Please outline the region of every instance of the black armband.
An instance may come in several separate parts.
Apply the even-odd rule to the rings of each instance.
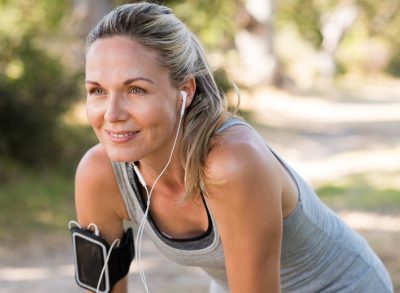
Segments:
[[[77,284],[81,287],[89,290],[95,292],[105,263],[110,250],[110,246],[106,240],[95,232],[75,226],[70,228],[72,235],[73,248],[75,267],[75,277]],[[111,291],[115,283],[127,275],[131,263],[134,257],[134,250],[133,233],[130,227],[124,234],[122,239],[119,245],[113,247],[105,268],[99,288],[99,292],[104,293]]]

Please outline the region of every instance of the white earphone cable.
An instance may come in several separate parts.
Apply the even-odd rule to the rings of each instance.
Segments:
[[[115,239],[111,245],[108,253],[104,264],[100,275],[96,289],[96,293],[99,293],[99,290],[102,278],[108,263],[112,250],[115,245],[119,245],[120,243],[120,239]]]
[[[173,145],[168,161],[163,169],[154,182],[151,188],[150,192],[149,192],[145,183],[143,177],[140,172],[136,165],[132,162],[133,167],[141,183],[145,189],[147,194],[147,205],[143,217],[139,226],[135,243],[136,250],[135,251],[135,257],[137,260],[139,272],[142,282],[147,293],[149,292],[146,280],[144,271],[142,266],[141,253],[141,246],[143,234],[145,227],[146,220],[149,212],[151,196],[156,184],[160,178],[166,170],[170,163],[172,159],[173,152],[175,148],[183,116],[186,97],[183,100],[182,108],[177,130],[174,141]]]

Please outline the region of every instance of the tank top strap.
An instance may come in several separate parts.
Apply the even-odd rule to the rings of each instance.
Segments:
[[[224,121],[222,125],[216,130],[215,134],[219,134],[225,130],[226,129],[232,126],[237,125],[244,125],[250,127],[246,122],[240,119],[235,117],[232,117]]]

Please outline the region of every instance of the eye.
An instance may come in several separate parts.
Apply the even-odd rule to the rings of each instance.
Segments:
[[[133,94],[143,94],[147,92],[147,91],[139,87],[135,86],[133,87],[131,87],[128,92],[128,93]]]
[[[90,95],[99,96],[104,95],[105,93],[103,89],[99,88],[94,88],[90,90],[89,93]]]

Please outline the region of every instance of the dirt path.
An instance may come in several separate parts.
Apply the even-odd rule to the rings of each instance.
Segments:
[[[294,97],[282,92],[263,89],[254,92],[250,103],[250,99],[244,98],[243,108],[254,112],[253,117],[258,129],[272,147],[276,150],[309,181],[316,182],[361,171],[384,171],[400,172],[400,84],[396,83],[392,86],[382,88],[372,85],[352,94],[351,103],[343,101],[340,97],[344,93],[323,100],[310,96]],[[50,235],[28,239],[25,243],[12,247],[0,246],[0,293],[23,292],[82,292],[75,284],[73,278],[74,273],[69,235]],[[197,268],[186,268],[175,264],[164,258],[149,241],[144,240],[144,265],[150,291],[163,293],[174,292],[207,292],[208,277]],[[397,248],[400,242],[400,218],[396,216],[383,218],[375,214],[342,214],[344,219],[366,237],[390,270],[395,283],[396,289],[400,291],[400,253]],[[130,283],[131,292],[144,292],[136,268],[131,266]]]

